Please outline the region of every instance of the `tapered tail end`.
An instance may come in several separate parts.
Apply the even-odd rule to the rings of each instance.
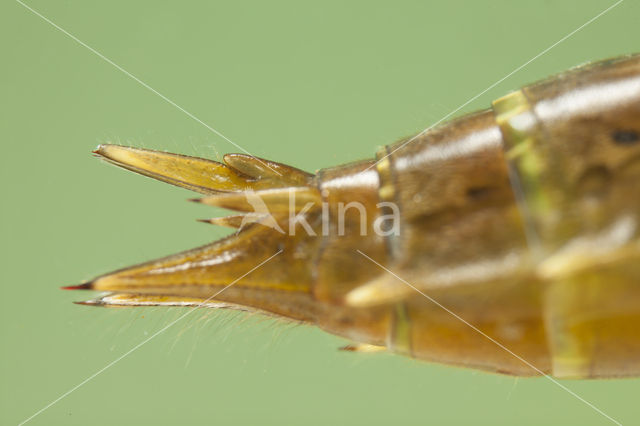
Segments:
[[[95,299],[77,303],[92,306],[191,306],[215,308],[230,307],[269,313],[296,321],[313,322],[317,308],[312,295],[312,254],[320,242],[318,238],[321,195],[313,175],[289,166],[242,154],[225,155],[223,163],[181,155],[115,145],[100,145],[93,153],[111,163],[146,176],[205,194],[204,198],[194,201],[238,211],[243,214],[203,221],[208,223],[239,228],[238,232],[211,244],[102,275],[88,283],[62,288],[94,290],[109,293]],[[296,221],[289,223],[290,212],[296,214]]]

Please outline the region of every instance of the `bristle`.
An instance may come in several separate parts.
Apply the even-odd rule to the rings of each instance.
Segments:
[[[72,286],[65,286],[61,287],[61,289],[66,290],[89,290],[93,288],[93,283],[91,282],[81,284]]]

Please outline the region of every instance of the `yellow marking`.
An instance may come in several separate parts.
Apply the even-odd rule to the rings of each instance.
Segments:
[[[542,171],[542,163],[538,158],[536,139],[538,131],[538,123],[523,92],[520,89],[494,101],[493,106],[494,115],[503,137],[505,156],[508,163],[509,173],[512,188],[523,223],[526,238],[533,260],[541,259],[544,251],[540,242],[539,227],[540,212],[545,204],[543,194],[540,188]]]
[[[380,181],[379,194],[380,201],[393,201],[395,194],[391,170],[391,162],[390,157],[387,153],[387,148],[383,147],[377,154],[378,161],[376,164],[376,168],[378,172]]]
[[[522,91],[516,91],[493,102],[493,109],[495,113],[497,123],[502,131],[507,147],[507,156],[509,160],[517,162],[519,172],[535,182],[543,170],[543,163],[538,157],[535,144],[538,125],[530,106]]]
[[[552,356],[552,371],[554,377],[563,378],[588,378],[593,355],[594,335],[589,327],[585,328],[580,326],[579,317],[589,304],[584,302],[594,302],[594,295],[585,293],[584,283],[575,279],[568,279],[554,281],[548,285],[545,294],[545,327]]]
[[[393,318],[393,327],[391,331],[391,339],[389,346],[394,352],[412,357],[411,342],[411,321],[408,314],[406,304],[404,303],[397,303],[395,307]]]
[[[396,278],[387,274],[383,275],[357,287],[347,293],[345,297],[345,303],[349,306],[359,308],[363,308],[375,306],[382,304],[388,304],[396,302],[404,298],[413,291],[411,288],[398,282]]]
[[[526,204],[526,209],[531,212],[532,224],[538,233],[547,238],[546,245],[553,249],[558,242],[552,237],[563,219],[558,213],[564,209],[567,202],[566,172],[561,165],[564,153],[558,150],[557,143],[544,139],[544,123],[539,121],[535,114],[534,109],[525,96],[523,89],[512,93],[493,102],[493,108],[497,122],[504,137],[506,156],[515,173],[522,191],[522,197]]]
[[[554,161],[553,153],[549,152],[547,142],[539,139],[541,125],[521,89],[493,102],[493,107],[497,122],[504,137],[506,157],[513,172],[514,189],[528,232],[528,240],[539,264],[537,271],[547,283],[543,308],[546,332],[552,360],[553,376],[565,378],[581,378],[589,376],[592,357],[593,336],[577,328],[572,322],[579,309],[580,286],[567,276],[584,260],[580,247],[571,247],[571,250],[558,251],[558,225],[562,218],[557,215],[562,205],[562,182],[558,182],[551,174],[550,165]]]
[[[533,140],[529,139],[513,147],[506,152],[506,156],[507,160],[512,161],[516,160],[519,157],[523,156],[526,152],[530,150]]]
[[[376,154],[377,161],[376,164],[376,168],[379,178],[379,182],[378,196],[380,201],[383,202],[395,203],[395,186],[394,184],[391,166],[391,156],[387,147],[382,147]],[[388,235],[385,239],[385,243],[387,248],[387,253],[390,258],[393,258],[399,256],[398,238],[396,238],[392,235]],[[381,214],[390,208],[385,207],[380,210]]]

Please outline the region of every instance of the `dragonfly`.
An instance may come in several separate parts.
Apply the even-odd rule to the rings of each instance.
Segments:
[[[110,164],[202,194],[197,202],[236,211],[233,215],[202,220],[207,223],[235,228],[234,234],[204,246],[109,273],[67,289],[97,290],[103,294],[79,304],[94,306],[173,306],[239,309],[312,325],[354,342],[344,348],[353,351],[388,351],[422,360],[517,376],[549,375],[560,378],[606,378],[640,376],[640,55],[635,54],[584,64],[496,99],[488,109],[465,115],[380,149],[374,158],[311,172],[245,154],[225,154],[223,162],[151,150],[107,144],[99,146],[93,153]]]

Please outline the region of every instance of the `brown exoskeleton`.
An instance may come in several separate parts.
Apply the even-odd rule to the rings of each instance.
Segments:
[[[548,374],[558,377],[594,378],[640,376],[640,54],[585,65],[522,89],[493,102],[492,108],[462,117],[379,151],[375,159],[321,170],[314,175],[281,164],[241,154],[226,155],[223,162],[113,145],[101,145],[94,153],[118,166],[204,194],[200,202],[239,211],[244,214],[209,220],[216,224],[239,227],[239,232],[209,245],[104,275],[75,287],[109,292],[83,304],[109,306],[174,305],[243,308],[310,324],[357,342],[353,349],[380,347],[416,358],[522,376]]]

